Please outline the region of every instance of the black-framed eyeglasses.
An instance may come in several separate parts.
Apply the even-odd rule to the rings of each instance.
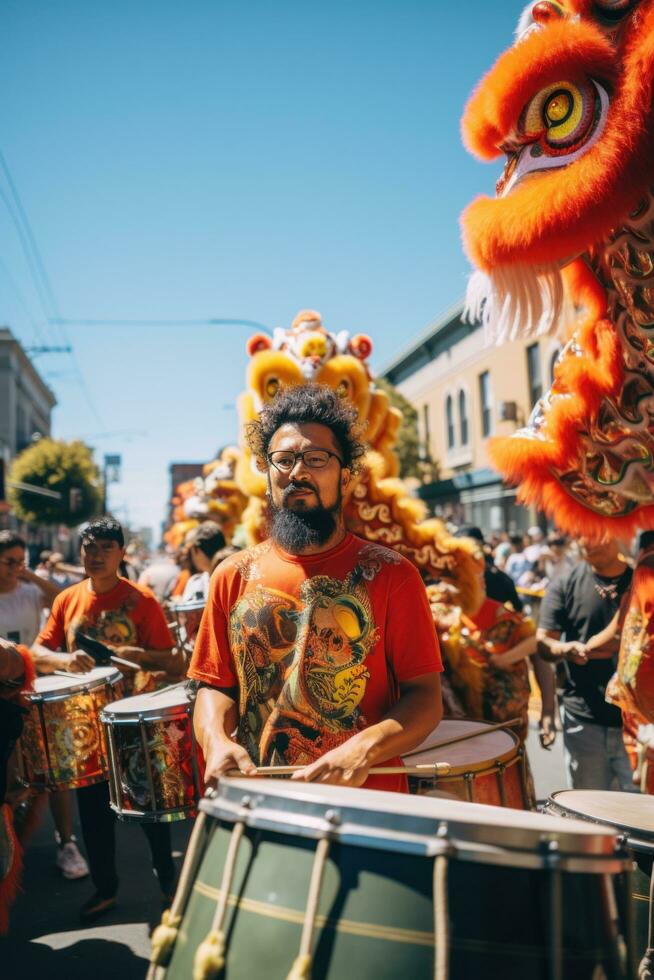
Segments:
[[[269,453],[267,457],[268,462],[280,472],[288,473],[293,470],[298,460],[302,461],[305,466],[310,469],[318,469],[323,468],[328,464],[330,457],[336,458],[342,467],[344,464],[340,457],[335,453],[325,449],[312,449],[302,452],[296,452],[285,450],[279,450]]]

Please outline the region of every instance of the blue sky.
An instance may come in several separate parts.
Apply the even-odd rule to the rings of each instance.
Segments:
[[[0,142],[38,243],[61,316],[73,319],[195,319],[233,317],[286,326],[300,307],[318,308],[327,327],[370,333],[374,342],[373,367],[380,367],[463,294],[467,269],[458,233],[458,213],[475,194],[493,189],[497,168],[480,166],[463,151],[458,133],[461,110],[474,84],[511,39],[523,2],[476,0],[322,0],[155,0],[4,0],[0,8]],[[65,334],[48,324],[10,217],[0,199],[0,317],[25,344],[71,342],[88,394],[84,394],[71,357],[45,354],[35,362],[56,392],[55,436],[86,438],[98,452],[123,454],[123,482],[111,488],[113,509],[136,524],[159,525],[168,491],[167,467],[170,460],[208,460],[217,447],[237,437],[236,398],[244,383],[248,331],[241,327],[67,327]]]

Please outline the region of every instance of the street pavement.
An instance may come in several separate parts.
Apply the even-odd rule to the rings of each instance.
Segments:
[[[160,920],[161,908],[158,886],[151,872],[147,842],[139,827],[117,823],[117,849],[121,883],[117,908],[90,927],[80,927],[78,918],[79,908],[92,891],[91,880],[65,881],[55,867],[54,831],[47,808],[43,824],[33,838],[26,854],[22,893],[13,909],[9,937],[0,940],[0,977],[19,980],[143,980],[148,964],[150,930]],[[540,746],[533,724],[527,743],[538,799],[546,799],[551,792],[565,787],[561,738],[560,733],[553,749],[547,753]],[[173,848],[179,865],[190,830],[189,822],[172,824]]]

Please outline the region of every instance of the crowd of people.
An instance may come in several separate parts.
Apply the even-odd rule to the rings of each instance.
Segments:
[[[127,553],[122,528],[111,517],[94,520],[80,530],[80,565],[65,565],[60,555],[44,554],[36,571],[27,569],[25,541],[13,531],[0,531],[0,804],[17,811],[30,805],[15,768],[15,744],[21,721],[20,691],[28,689],[34,674],[87,672],[96,662],[79,645],[80,633],[103,642],[123,661],[127,696],[191,678],[197,690],[194,723],[208,785],[235,769],[249,775],[261,764],[294,766],[293,778],[402,791],[408,787],[403,775],[370,775],[370,769],[381,762],[392,767],[437,727],[445,704],[446,714],[501,723],[512,720],[523,744],[527,734],[530,696],[540,689],[540,744],[549,749],[561,726],[570,787],[634,790],[633,767],[625,749],[621,708],[605,700],[620,642],[619,608],[631,588],[632,564],[615,543],[571,542],[533,526],[525,535],[491,535],[469,524],[452,530],[477,548],[482,604],[467,612],[452,582],[422,581],[417,568],[394,551],[356,537],[345,528],[342,501],[363,449],[356,436],[354,412],[329,389],[309,385],[285,391],[264,409],[249,435],[253,454],[269,477],[270,537],[250,549],[228,546],[218,524],[208,520],[189,533],[178,556],[158,555],[144,567],[137,552]],[[56,835],[55,862],[66,878],[90,875],[95,889],[81,909],[82,920],[89,923],[116,906],[119,879],[114,846],[115,818],[105,780],[75,790],[86,857],[73,836],[73,793],[65,788],[48,794]],[[169,903],[176,883],[168,823],[142,824],[165,905]]]

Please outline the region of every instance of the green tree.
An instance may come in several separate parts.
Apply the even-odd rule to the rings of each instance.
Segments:
[[[385,392],[389,398],[392,406],[399,410],[402,416],[402,422],[399,430],[395,449],[400,462],[400,474],[401,478],[414,477],[422,481],[436,468],[431,460],[426,458],[424,450],[420,442],[418,428],[418,413],[414,406],[386,379],[377,376],[374,382],[375,386]]]
[[[74,527],[98,513],[102,500],[99,471],[93,459],[91,449],[80,441],[68,442],[43,438],[25,450],[14,460],[8,475],[8,500],[18,517],[30,523],[46,525],[60,524]],[[11,483],[24,483],[60,493],[61,499],[55,499],[12,486]]]

